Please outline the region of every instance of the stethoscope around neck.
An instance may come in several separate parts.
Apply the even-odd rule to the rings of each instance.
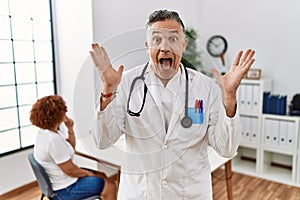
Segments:
[[[147,62],[144,67],[142,72],[140,76],[135,77],[132,82],[130,88],[130,90],[127,103],[127,113],[131,116],[140,117],[140,113],[141,113],[143,109],[145,104],[146,96],[148,90],[147,86],[144,81],[145,79],[144,75],[147,68],[149,64],[149,62]],[[142,80],[144,83],[144,89],[143,102],[141,107],[139,111],[138,112],[134,112],[130,110],[129,106],[131,97],[134,87],[135,83],[139,80]],[[181,120],[181,124],[184,128],[188,128],[192,126],[192,120],[188,115],[188,99],[189,79],[187,70],[185,66],[183,66],[184,70],[185,70],[186,80],[185,103],[185,115]]]

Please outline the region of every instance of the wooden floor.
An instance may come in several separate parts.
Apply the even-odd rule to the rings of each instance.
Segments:
[[[233,173],[232,179],[233,185],[233,199],[236,200],[300,200],[300,188],[290,186],[269,181],[262,179],[244,175],[236,173]],[[226,184],[224,178],[224,174],[223,170],[219,169],[213,173],[212,181],[213,185],[213,200],[226,200],[227,198]]]
[[[293,187],[281,184],[268,181],[261,179],[240,174],[234,172],[232,177],[233,185],[233,194],[234,200],[300,200],[300,188]],[[214,200],[227,200],[226,184],[224,178],[224,173],[222,169],[217,169],[213,174],[212,183],[213,181],[213,196]],[[27,191],[15,194],[11,197],[5,197],[5,199],[0,198],[2,200],[39,200],[41,194],[39,189],[37,185],[33,185],[33,186],[27,189]]]

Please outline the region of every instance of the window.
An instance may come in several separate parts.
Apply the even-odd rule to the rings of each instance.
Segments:
[[[4,155],[30,147],[34,144],[37,131],[36,127],[31,125],[29,118],[29,113],[32,105],[37,99],[46,95],[50,95],[56,93],[53,47],[51,10],[51,0],[0,0],[0,156]]]

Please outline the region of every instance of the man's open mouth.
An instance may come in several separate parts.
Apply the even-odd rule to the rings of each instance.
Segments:
[[[161,58],[160,57],[159,62],[162,67],[171,67],[172,65],[172,60],[173,62],[172,58]]]

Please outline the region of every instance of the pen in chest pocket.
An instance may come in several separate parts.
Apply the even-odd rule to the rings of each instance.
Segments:
[[[199,112],[202,113],[203,113],[203,100],[199,100],[199,104],[200,104],[199,108]]]
[[[200,111],[200,100],[196,99],[195,102],[195,113],[199,113]]]

